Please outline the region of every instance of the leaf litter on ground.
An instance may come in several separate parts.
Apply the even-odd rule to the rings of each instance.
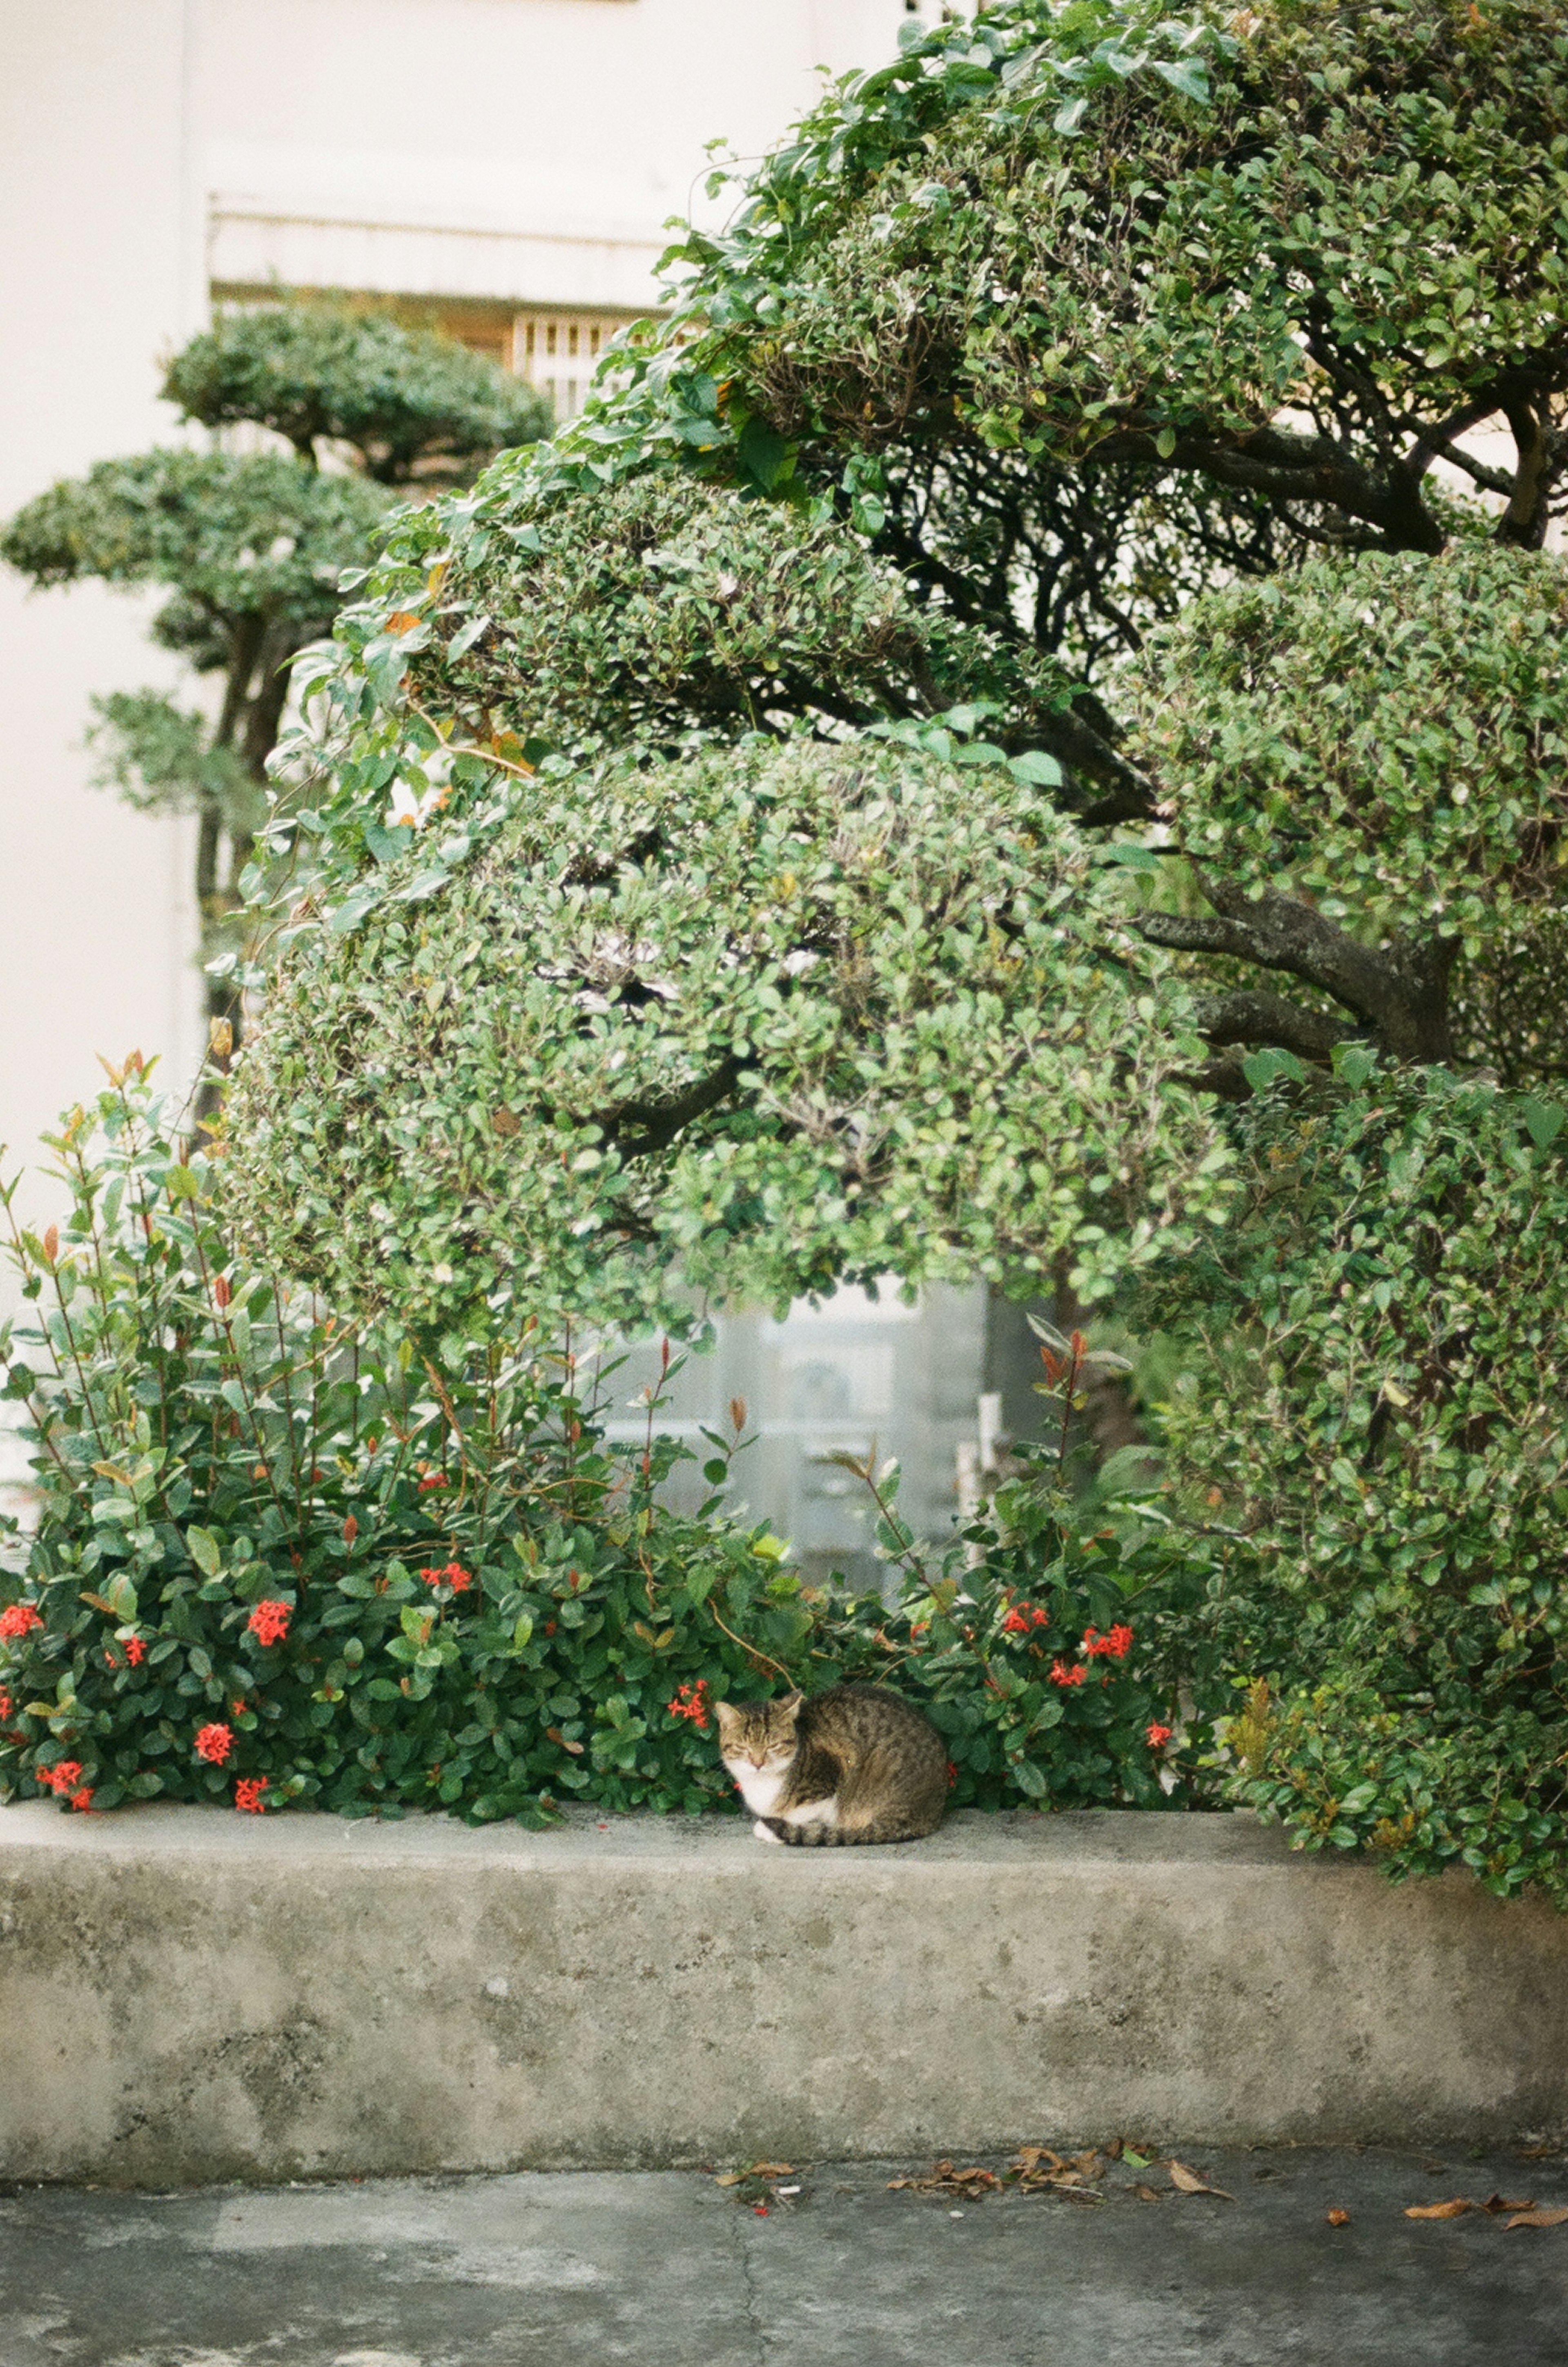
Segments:
[[[1506,2232],[1521,2227],[1551,2228],[1568,2223],[1568,2206],[1537,2206],[1530,2198],[1507,2198],[1495,2191],[1478,2203],[1470,2197],[1456,2197],[1436,2204],[1405,2207],[1404,2215],[1417,2220],[1450,2220],[1475,2211],[1492,2217],[1506,2217]]]
[[[773,2200],[796,2197],[803,2191],[799,2183],[782,2188],[777,2181],[795,2177],[793,2166],[783,2162],[761,2161],[716,2174],[715,2184],[732,2191],[733,2199],[764,2214]]]
[[[1235,2197],[1210,2183],[1179,2161],[1162,2161],[1153,2148],[1140,2148],[1114,2139],[1067,2157],[1044,2145],[1022,2145],[999,2173],[979,2165],[959,2169],[951,2158],[938,2159],[925,2175],[906,2175],[888,2181],[888,2190],[976,2200],[1013,2191],[1023,2194],[1055,2193],[1080,2203],[1096,2204],[1105,2200],[1103,2181],[1112,2165],[1145,2172],[1167,2169],[1172,2184],[1164,2190],[1139,2183],[1132,2190],[1140,2200],[1169,2199],[1171,2194],[1205,2195],[1234,2201]]]

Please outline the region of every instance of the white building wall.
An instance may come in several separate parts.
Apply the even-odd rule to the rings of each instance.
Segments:
[[[156,400],[159,358],[204,319],[200,246],[190,240],[184,116],[186,30],[181,0],[0,0],[0,313],[6,355],[0,379],[0,515],[96,459],[172,436],[172,416]],[[102,1084],[96,1052],[118,1059],[135,1044],[188,1070],[197,1025],[186,833],[181,824],[138,816],[88,784],[83,737],[90,693],[173,679],[173,662],[144,643],[145,604],[94,586],[33,597],[0,570],[0,678],[5,684],[5,724],[0,735],[0,1136],[9,1173],[63,1107]]]

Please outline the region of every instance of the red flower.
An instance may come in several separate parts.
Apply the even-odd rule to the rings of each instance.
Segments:
[[[0,1639],[12,1640],[26,1635],[34,1628],[41,1628],[44,1623],[37,1610],[30,1604],[14,1603],[0,1612]]]
[[[1085,1631],[1081,1648],[1087,1658],[1108,1657],[1119,1659],[1124,1658],[1134,1639],[1134,1629],[1129,1625],[1117,1624],[1101,1636],[1091,1626]]]
[[[1154,1721],[1146,1727],[1146,1738],[1149,1745],[1156,1748],[1161,1746],[1170,1738],[1172,1728]]]
[[[440,1568],[429,1567],[420,1569],[419,1575],[422,1580],[434,1589],[446,1584],[455,1594],[468,1591],[473,1583],[472,1574],[455,1560]]]
[[[83,1787],[71,1794],[70,1804],[72,1808],[85,1813],[88,1810],[94,1795],[92,1787]]]
[[[264,1813],[264,1805],[260,1795],[268,1787],[268,1779],[263,1776],[236,1779],[234,1806],[238,1812],[258,1814]]]
[[[1032,1623],[1024,1611],[1015,1608],[1010,1610],[1001,1621],[1002,1630],[1011,1633],[1025,1633]]]
[[[125,1639],[124,1646],[127,1659],[132,1667],[138,1666],[145,1657],[147,1648],[145,1641],[138,1635],[134,1635]]]
[[[292,1606],[280,1601],[268,1599],[258,1602],[253,1610],[247,1622],[248,1630],[256,1635],[263,1647],[273,1646],[286,1639]]]
[[[1037,1605],[1032,1608],[1032,1624],[1036,1626],[1049,1625],[1050,1614],[1044,1607]]]
[[[667,1712],[672,1718],[689,1718],[700,1730],[705,1730],[708,1723],[708,1690],[705,1679],[694,1683],[682,1683],[678,1687],[677,1695],[667,1704]]]
[[[233,1734],[228,1724],[210,1723],[199,1729],[195,1738],[195,1750],[199,1757],[214,1765],[221,1765],[228,1757],[233,1747]]]
[[[1074,1687],[1085,1682],[1086,1670],[1080,1663],[1068,1667],[1061,1659],[1054,1661],[1049,1673],[1051,1682],[1062,1687]]]
[[[12,1698],[7,1692],[0,1691],[0,1725],[7,1722],[12,1716],[14,1705]]]
[[[70,1790],[77,1784],[82,1772],[81,1761],[66,1761],[47,1768],[35,1770],[37,1780],[54,1791],[57,1795]]]
[[[428,1475],[418,1481],[418,1492],[422,1493],[446,1489],[449,1483],[447,1478],[445,1475],[437,1473]]]
[[[118,1658],[113,1650],[105,1648],[104,1659],[107,1666],[111,1670],[117,1670],[124,1665]]]

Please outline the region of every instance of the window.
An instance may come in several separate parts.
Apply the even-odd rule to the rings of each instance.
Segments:
[[[573,418],[581,411],[600,356],[616,331],[636,316],[576,313],[540,310],[517,313],[513,323],[510,359],[512,368],[544,394],[551,403],[558,423]]]

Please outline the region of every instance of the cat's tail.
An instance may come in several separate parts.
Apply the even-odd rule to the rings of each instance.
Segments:
[[[759,1819],[776,1839],[792,1846],[835,1846],[880,1844],[900,1842],[923,1837],[928,1828],[914,1827],[901,1818],[888,1817],[850,1828],[816,1822],[801,1824],[778,1818],[763,1818]]]

